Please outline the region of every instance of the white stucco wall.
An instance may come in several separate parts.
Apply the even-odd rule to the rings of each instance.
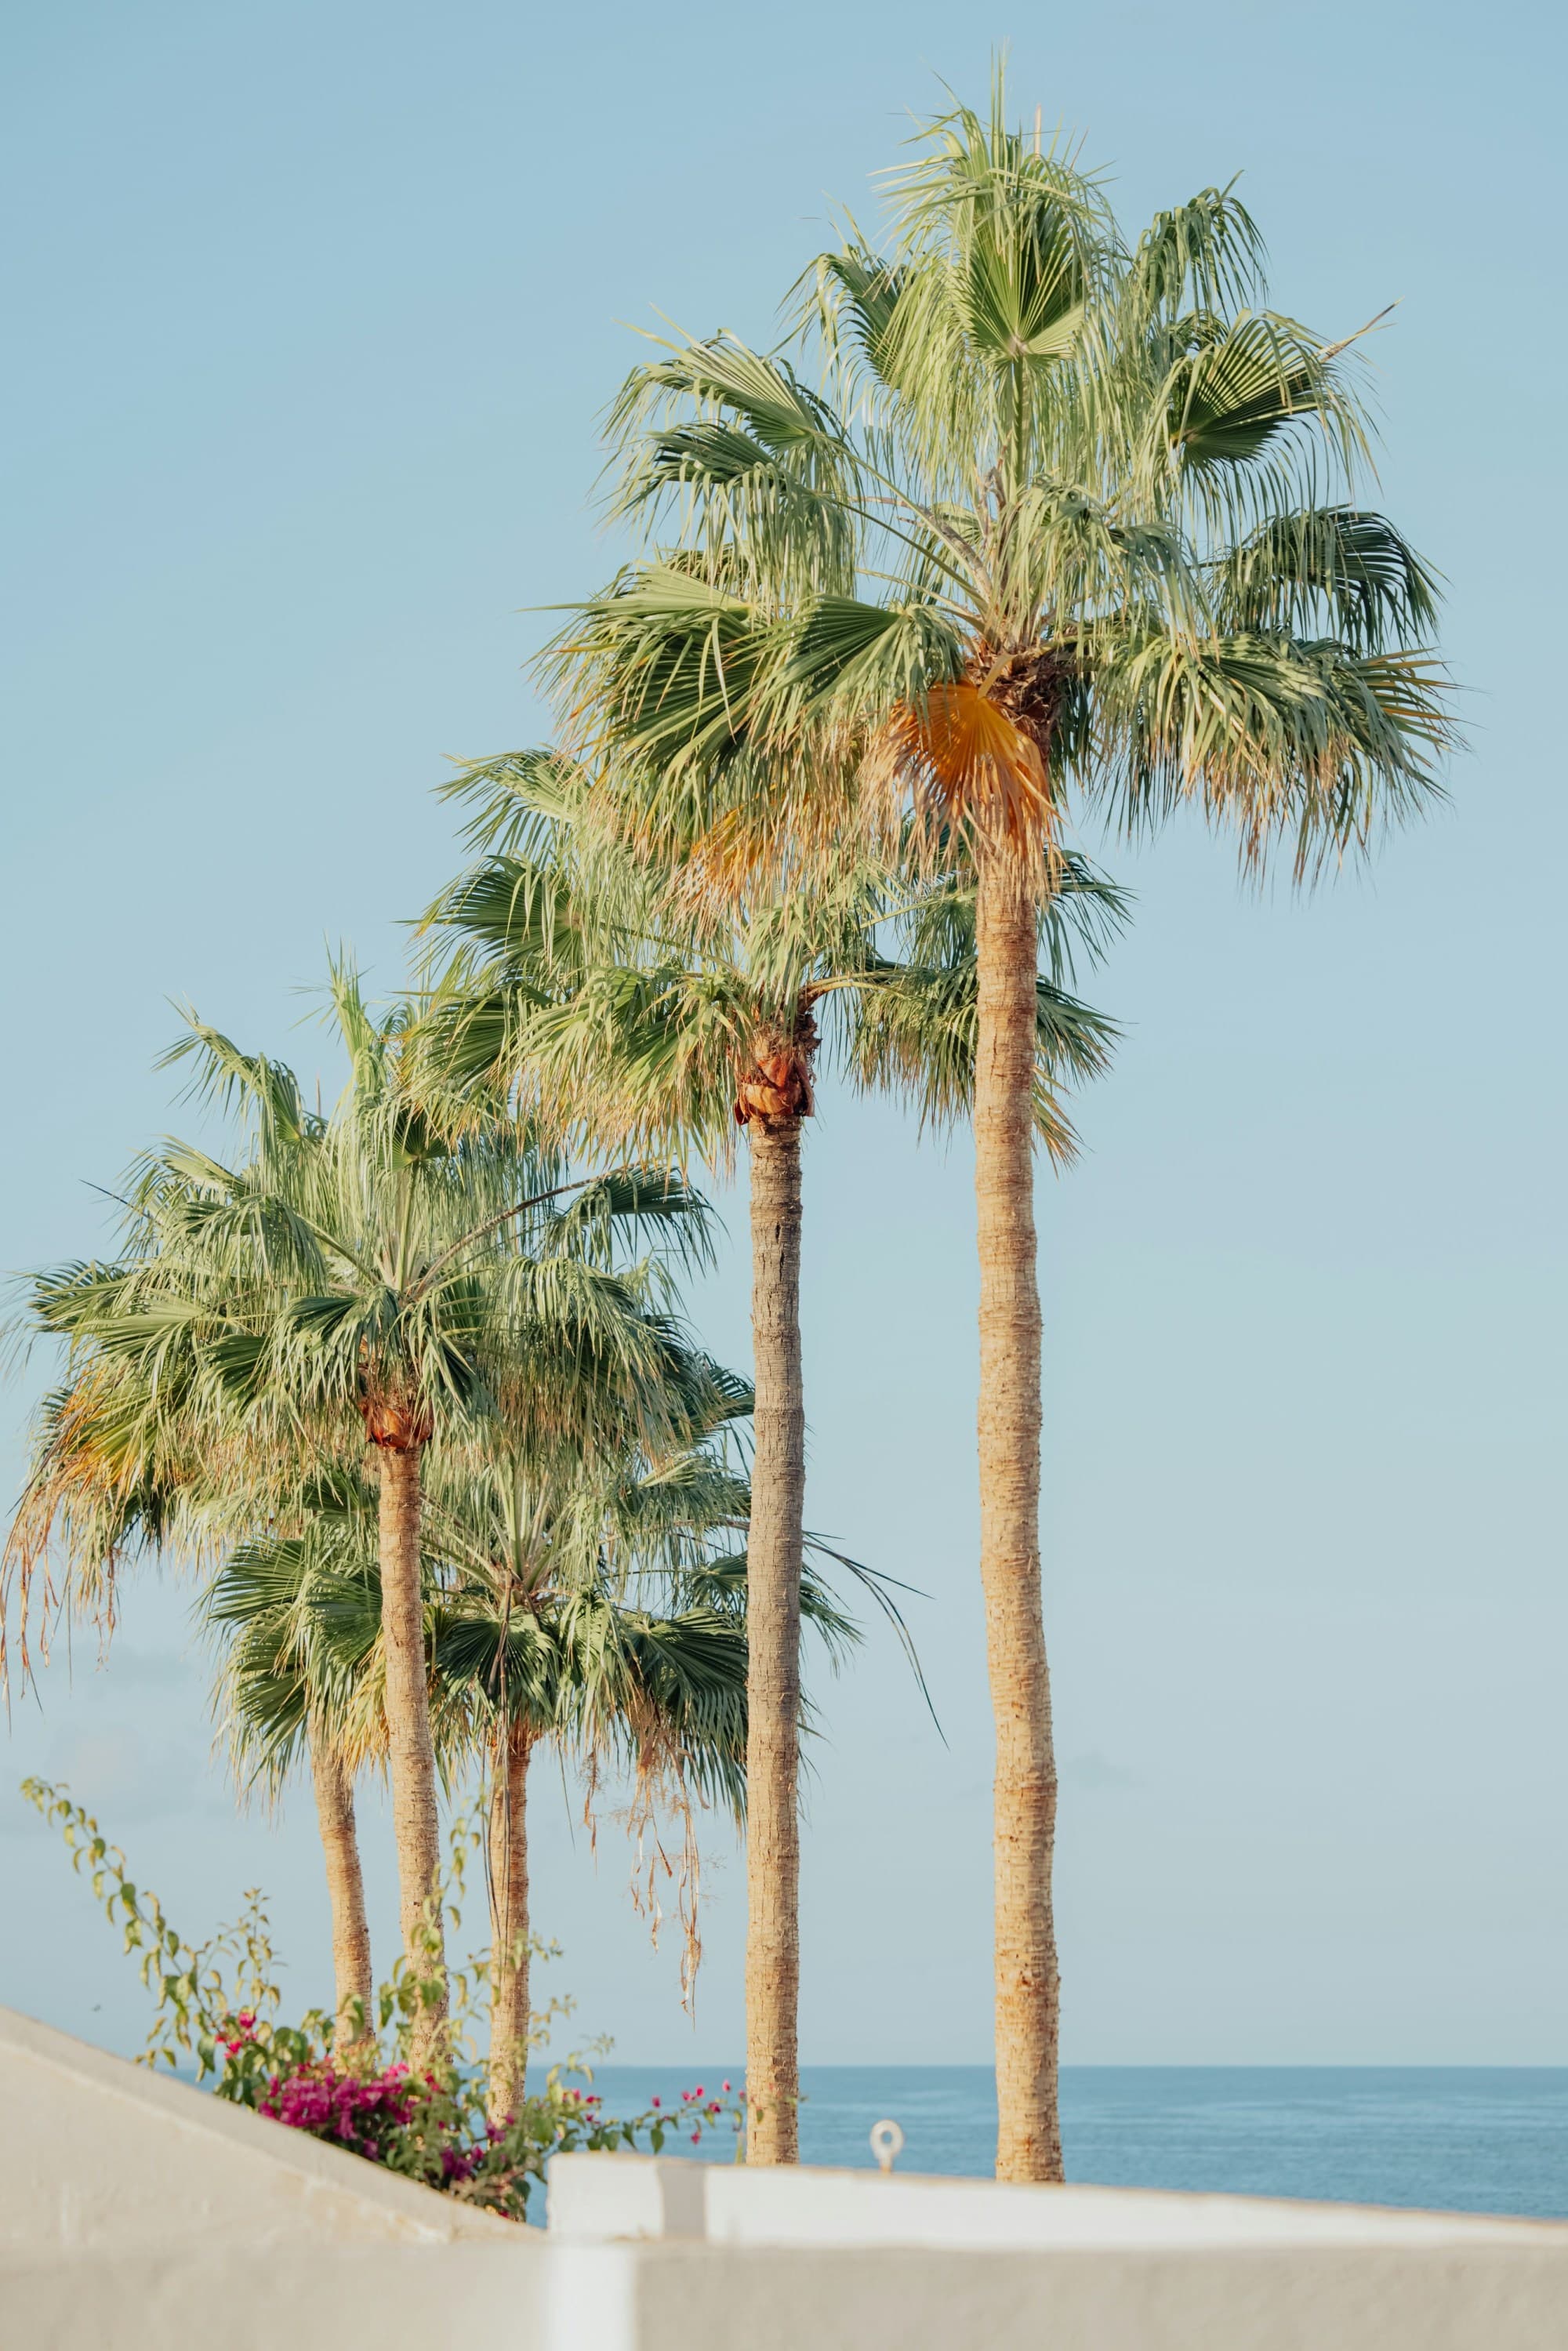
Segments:
[[[9,2351],[422,2351],[483,2343],[493,2351],[1561,2351],[1568,2342],[1568,2269],[1542,2251],[1478,2246],[1465,2254],[1373,2246],[1148,2252],[769,2248],[674,2244],[560,2246],[539,2252],[466,2242],[443,2247],[305,2247],[0,2260],[0,2339]]]
[[[809,2168],[761,2170],[628,2154],[557,2156],[549,2169],[549,2215],[551,2235],[569,2240],[682,2238],[732,2244],[1140,2252],[1379,2244],[1406,2249],[1498,2243],[1568,2251],[1568,2224],[1324,2203],[1074,2185],[1048,2189],[976,2179]]]
[[[821,2171],[761,2172],[626,2156],[560,2157],[551,2167],[549,2234],[476,2214],[331,2149],[0,2011],[0,2351],[418,2351],[480,2341],[496,2351],[1568,2351],[1568,2226],[1095,2189],[1014,2189],[990,2183]]]

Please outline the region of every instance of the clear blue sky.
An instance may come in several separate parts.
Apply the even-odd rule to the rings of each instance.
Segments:
[[[1084,1164],[1041,1191],[1047,1299],[1046,1596],[1064,1773],[1060,1880],[1068,2056],[1083,2061],[1568,2061],[1564,1728],[1562,791],[1562,16],[1531,5],[1107,5],[988,14],[906,0],[640,8],[81,1],[9,15],[5,42],[5,909],[9,1144],[0,1174],[0,1264],[18,1269],[93,1249],[106,1229],[99,1185],[170,1122],[169,998],[313,1069],[317,1035],[292,1029],[333,938],[395,985],[405,919],[455,865],[441,763],[530,741],[540,722],[520,668],[545,625],[527,609],[591,588],[610,561],[591,510],[598,414],[655,312],[760,336],[837,196],[856,207],[940,76],[979,94],[993,43],[1010,38],[1016,103],[1081,129],[1129,221],[1236,172],[1270,243],[1276,301],[1327,329],[1401,302],[1375,350],[1387,428],[1385,500],[1452,583],[1448,638],[1474,737],[1448,810],[1311,904],[1239,893],[1227,849],[1190,827],[1112,866],[1139,892],[1138,921],[1093,987],[1127,1029],[1116,1074],[1081,1104]],[[975,1558],[973,1252],[966,1149],[921,1149],[894,1116],[829,1095],[807,1158],[812,1522],[933,1595],[913,1614],[950,1746],[940,1746],[884,1644],[827,1696],[806,1858],[804,2053],[814,2061],[979,2060],[988,2052],[988,1740]],[[133,1979],[59,1854],[5,1790],[28,1769],[67,1774],[183,1924],[204,1928],[266,1883],[303,1994],[326,1985],[326,1917],[308,1802],[235,1823],[176,1591],[136,1590],[105,1672],[89,1646],[15,1714],[0,1785],[0,2000],[122,2045],[136,2037]],[[740,2047],[739,1870],[715,1869],[697,2036],[678,2015],[674,1949],[649,1955],[612,1825],[593,1861],[544,1770],[535,1772],[537,1925],[567,1947],[557,1979],[629,2060],[726,2055]],[[733,1259],[696,1303],[712,1344],[746,1361],[744,1277]],[[376,1930],[390,1960],[394,1915],[385,1821],[371,1822]],[[2,1400],[12,1488],[29,1384]]]

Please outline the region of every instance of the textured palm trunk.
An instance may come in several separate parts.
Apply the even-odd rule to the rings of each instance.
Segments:
[[[446,1982],[439,1902],[440,1842],[436,1774],[430,1719],[420,1550],[421,1447],[380,1448],[381,1476],[379,1526],[385,1679],[385,1706],[400,1891],[400,1921],[404,1951],[414,1975],[429,1985],[415,2036],[418,2053],[427,2054],[446,2012]]]
[[[747,2074],[748,2162],[771,2166],[798,2160],[799,1816],[800,1602],[804,1496],[804,1413],[800,1332],[800,1131],[797,1118],[749,1123],[755,1395],[753,1468],[748,1545]]]
[[[983,847],[977,864],[977,1049],[974,1115],[979,1279],[978,1456],[988,1664],[996,1733],[994,1798],[995,1984],[999,2179],[1054,2181],[1063,2178],[1058,2105],[1059,1978],[1052,1913],[1051,1877],[1057,1788],[1041,1604],[1039,1534],[1041,1328],[1033,1203],[1032,1088],[1036,1012],[1036,924],[1032,898],[1006,851]]]
[[[532,1742],[526,1725],[515,1721],[497,1736],[493,1765],[489,1818],[492,1956],[492,2004],[487,2088],[488,2113],[493,2122],[503,2122],[514,2112],[524,2087],[529,2022],[528,1886],[527,1826],[527,1779]]]
[[[357,1836],[351,1775],[326,1739],[311,1734],[309,1761],[330,1902],[335,1991],[335,2047],[342,2053],[367,2035],[374,2011],[370,1939]]]

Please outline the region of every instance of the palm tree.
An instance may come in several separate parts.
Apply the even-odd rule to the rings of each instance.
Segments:
[[[424,1524],[433,1733],[442,1767],[455,1775],[480,1756],[488,1780],[491,2002],[488,2105],[497,2121],[515,2111],[528,2045],[530,1931],[527,1811],[528,1768],[540,1746],[552,1745],[593,1781],[606,1760],[633,1772],[639,1824],[666,1798],[686,1823],[688,1851],[683,1890],[688,1987],[698,1957],[690,1836],[693,1803],[716,1804],[743,1816],[746,1749],[746,1560],[715,1548],[747,1524],[747,1489],[714,1441],[716,1426],[748,1402],[738,1384],[719,1381],[690,1446],[657,1462],[643,1456],[587,1468],[562,1459],[543,1472],[501,1443],[463,1465],[438,1467],[427,1494]],[[363,1489],[319,1493],[303,1538],[266,1537],[235,1549],[208,1589],[204,1615],[224,1647],[227,1709],[237,1748],[270,1779],[287,1770],[308,1729],[329,1716],[339,1742],[362,1762],[384,1760],[373,1497]],[[857,1635],[818,1579],[807,1577],[805,1608],[834,1655]]]
[[[981,1561],[994,1715],[998,2173],[1021,2179],[1061,2176],[1056,2096],[1058,1973],[1050,1892],[1057,1797],[1040,1582],[1040,1325],[1031,1168],[1038,913],[1053,890],[1075,809],[1143,831],[1187,801],[1234,830],[1253,866],[1283,837],[1301,879],[1427,803],[1451,734],[1443,674],[1429,648],[1437,611],[1433,576],[1388,521],[1358,503],[1370,438],[1350,338],[1329,342],[1268,308],[1258,231],[1229,191],[1207,190],[1124,243],[1101,186],[1065,150],[1009,128],[999,72],[988,119],[961,107],[923,126],[915,160],[894,175],[886,249],[852,231],[802,281],[796,318],[823,358],[822,389],[731,337],[676,341],[631,379],[618,406],[622,509],[677,537],[580,614],[551,657],[575,740],[610,758],[647,852],[682,861],[712,894],[790,883],[861,840],[897,836],[935,862],[960,851],[975,877],[977,982],[974,1118],[979,1264]]]
[[[801,1125],[813,1111],[813,1063],[823,1042],[859,1085],[897,1088],[938,1122],[967,1109],[973,1082],[976,1008],[973,895],[946,885],[913,890],[872,860],[852,860],[834,880],[710,920],[678,901],[616,835],[614,786],[542,751],[471,767],[453,787],[479,803],[467,840],[483,857],[438,900],[426,920],[462,942],[423,1021],[415,1066],[438,1116],[460,1119],[464,1088],[502,1089],[533,1118],[561,1103],[580,1135],[601,1145],[727,1162],[737,1128],[748,1144],[756,1404],[748,1561],[747,2101],[749,2160],[788,2162],[797,2157],[800,1621],[804,1510],[804,1414],[799,1307]],[[1050,1150],[1062,1157],[1072,1143],[1053,1091],[1059,1075],[1089,1076],[1103,1067],[1111,1029],[1060,985],[1073,930],[1088,942],[1120,912],[1115,893],[1072,860],[1046,914],[1052,976],[1037,980],[1030,1063],[1031,1114]],[[880,942],[889,929],[908,951],[893,957]]]
[[[387,1745],[379,1680],[374,1709],[362,1704],[353,1667],[364,1678],[375,1646],[375,1633],[354,1655],[353,1643],[367,1613],[366,1584],[379,1591],[375,1538],[378,1497],[374,1486],[330,1466],[261,1532],[236,1544],[203,1592],[200,1614],[219,1639],[216,1710],[228,1736],[236,1778],[243,1788],[259,1783],[276,1796],[292,1765],[303,1757],[308,1769],[324,1860],[331,1917],[336,2045],[346,2052],[374,2028],[374,1980],[354,1805],[355,1781],[368,1761],[385,1766]],[[248,1594],[249,1612],[236,1612],[230,1604],[236,1587]]]
[[[513,1452],[494,1457],[441,1508],[440,1524],[455,1573],[434,1642],[435,1671],[449,1702],[461,1708],[489,1761],[489,1877],[492,1910],[490,2109],[497,2120],[513,2110],[526,2064],[530,2016],[527,1791],[529,1763],[541,1745],[554,1744],[594,1781],[606,1760],[634,1774],[637,1816],[649,1823],[658,1797],[667,1794],[690,1830],[693,1801],[722,1803],[739,1823],[744,1812],[746,1736],[746,1627],[670,1579],[668,1553],[695,1551],[734,1512],[737,1480],[716,1461],[690,1453],[671,1463],[626,1462],[617,1475],[540,1474]],[[687,1991],[697,1956],[695,1875],[688,1868],[682,1889],[687,1932]],[[643,1586],[655,1576],[664,1588],[652,1605]]]
[[[76,1359],[131,1366],[148,1401],[140,1441],[148,1452],[206,1458],[228,1513],[259,1520],[324,1457],[376,1476],[387,1727],[404,1948],[423,1985],[423,2040],[434,2039],[446,2010],[438,1888],[437,1784],[429,1715],[420,1533],[423,1457],[437,1439],[455,1442],[502,1403],[520,1442],[598,1446],[611,1430],[656,1433],[688,1353],[672,1320],[664,1258],[626,1259],[626,1244],[644,1228],[665,1235],[664,1251],[703,1248],[699,1207],[679,1185],[623,1173],[565,1187],[558,1161],[508,1120],[474,1127],[455,1146],[440,1142],[399,1089],[402,1014],[373,1022],[351,973],[335,973],[331,1001],[350,1080],[330,1117],[309,1111],[291,1071],[193,1021],[174,1055],[193,1057],[203,1090],[240,1108],[246,1158],[232,1167],[191,1146],[173,1144],[141,1165],[131,1193],[125,1254],[117,1265],[74,1267],[33,1284],[32,1321],[68,1341]]]

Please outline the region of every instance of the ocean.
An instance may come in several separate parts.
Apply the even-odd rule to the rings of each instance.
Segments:
[[[1066,2067],[1061,2077],[1061,2110],[1067,2177],[1076,2181],[1559,2218],[1568,2217],[1568,2068]],[[880,2118],[897,2120],[906,2136],[899,2169],[983,2177],[993,2168],[995,2109],[992,2076],[981,2067],[805,2067],[802,2077],[801,2160],[811,2164],[872,2166],[868,2132]],[[698,2085],[716,2095],[729,2068],[599,2066],[594,2082],[611,2113],[643,2110],[654,2094],[678,2110],[681,2091]],[[703,2155],[728,2160],[734,2141],[723,2135],[705,2140]]]

